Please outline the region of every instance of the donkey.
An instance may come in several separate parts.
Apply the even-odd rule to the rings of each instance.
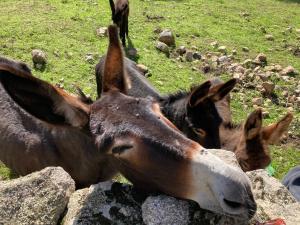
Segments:
[[[293,118],[293,114],[289,113],[276,123],[270,125],[262,128],[262,113],[261,109],[257,109],[248,116],[244,124],[236,124],[232,123],[230,105],[230,97],[229,95],[216,103],[217,110],[223,121],[220,127],[220,132],[221,148],[232,151],[235,153],[240,165],[244,171],[248,171],[266,168],[271,162],[271,158],[268,145],[277,143],[288,129],[289,126]],[[210,89],[215,91],[225,83],[221,80],[217,78],[211,80],[214,87]]]
[[[126,47],[126,40],[125,36],[129,37],[128,36],[128,26],[129,6],[129,1],[127,0],[114,0],[109,0],[112,14],[112,22],[118,26],[120,30],[119,32],[120,38],[122,42],[123,47]]]
[[[127,73],[132,86],[128,89],[128,95],[136,97],[145,97],[150,96],[159,102],[162,111],[165,116],[189,138],[199,143],[206,148],[220,148],[219,127],[222,123],[222,119],[219,115],[215,105],[224,98],[227,97],[228,93],[232,90],[236,83],[236,79],[232,79],[225,83],[219,84],[211,90],[211,82],[207,81],[196,87],[192,87],[191,90],[186,92],[180,91],[174,94],[163,96],[155,89],[143,75],[132,60],[126,58],[124,62]],[[96,67],[96,80],[98,88],[98,98],[101,93],[101,86],[106,56],[102,56]]]
[[[118,32],[116,26],[109,26],[109,45],[104,70],[101,98],[89,106],[76,97],[42,80],[28,75],[21,70],[16,70],[13,62],[0,64],[0,132],[0,160],[19,174],[24,175],[48,166],[62,166],[75,180],[78,185],[83,186],[109,179],[118,172],[122,174],[138,188],[148,191],[159,191],[177,197],[196,201],[202,208],[243,220],[247,220],[253,216],[256,210],[249,179],[242,171],[225,163],[195,142],[183,136],[168,119],[162,115],[158,103],[148,98],[138,98],[127,96],[128,83],[124,71],[123,53],[118,37]]]
[[[267,167],[271,162],[271,158],[268,147],[269,144],[274,144],[279,141],[282,136],[287,130],[293,118],[293,114],[289,113],[276,123],[262,128],[262,113],[261,109],[257,109],[249,115],[245,123],[236,125],[231,122],[226,123],[222,123],[220,127],[220,131],[221,147],[224,149],[229,150],[234,152],[243,171],[249,171],[259,169],[263,169]]]

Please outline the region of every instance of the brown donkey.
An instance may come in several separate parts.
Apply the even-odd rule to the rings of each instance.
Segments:
[[[279,121],[276,123],[262,128],[262,112],[260,108],[251,113],[244,124],[236,125],[232,123],[223,123],[220,129],[221,148],[232,151],[235,153],[240,165],[244,171],[249,171],[259,169],[263,169],[267,167],[270,163],[271,159],[268,147],[269,144],[274,144],[279,141],[282,136],[287,130],[293,118],[292,114],[289,113]]]
[[[114,0],[109,0],[112,14],[112,19],[115,25],[116,24],[119,28],[119,32],[120,38],[124,47],[126,46],[126,35],[128,38],[128,27],[129,7],[129,1],[127,0]]]
[[[160,111],[159,106],[155,101],[149,99],[126,96],[128,85],[124,71],[123,56],[116,26],[109,26],[109,45],[104,72],[102,90],[102,97],[89,106],[85,104],[73,96],[53,86],[46,82],[26,74],[21,70],[15,71],[14,62],[0,64],[0,132],[0,160],[18,173],[23,175],[43,168],[47,166],[62,166],[75,180],[79,186],[86,186],[93,183],[109,179],[117,172],[121,173],[136,186],[148,191],[160,191],[180,198],[191,199],[199,203],[202,208],[233,217],[246,220],[252,217],[256,210],[256,205],[253,198],[248,177],[240,170],[228,165],[195,142],[182,135],[169,120],[164,117]]]
[[[232,79],[219,85],[211,90],[211,82],[207,81],[200,85],[194,87],[187,91],[180,91],[173,94],[162,96],[149,82],[141,73],[134,62],[125,57],[124,66],[131,84],[127,94],[134,97],[145,97],[150,96],[159,102],[159,104],[164,115],[189,138],[197,142],[206,148],[221,148],[219,133],[219,127],[222,123],[222,119],[219,115],[216,106],[221,100],[227,96],[229,92],[233,89],[236,83],[236,79]],[[101,86],[106,56],[102,56],[95,70],[98,89],[98,98],[101,94]]]
[[[236,154],[238,160],[240,165],[244,171],[248,171],[267,168],[271,161],[268,145],[272,144],[276,144],[287,130],[293,118],[293,114],[289,113],[276,123],[262,128],[262,111],[259,109],[251,113],[246,120],[244,124],[233,124],[231,118],[230,101],[230,97],[229,95],[216,103],[217,110],[223,121],[222,125],[220,127],[220,132],[221,148],[232,151]],[[217,78],[211,79],[212,87],[210,90],[214,92],[223,86],[224,82]]]

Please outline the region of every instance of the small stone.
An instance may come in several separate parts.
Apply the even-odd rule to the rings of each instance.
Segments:
[[[186,53],[186,47],[184,46],[180,46],[176,51],[178,54],[182,56],[183,55]]]
[[[267,58],[265,54],[261,53],[257,55],[255,59],[255,63],[262,65],[266,65],[267,63]]]
[[[242,47],[242,51],[245,52],[249,52],[249,48],[247,47]]]
[[[267,95],[271,95],[273,92],[275,88],[275,84],[271,82],[263,82],[262,85],[264,89],[264,91]]]
[[[196,52],[193,53],[193,58],[196,60],[201,60],[201,56],[202,58],[201,53],[197,52]]]
[[[193,52],[191,51],[187,51],[185,57],[187,62],[192,62],[193,60]]]
[[[266,34],[265,36],[266,40],[270,41],[274,41],[274,39],[273,35],[269,34]]]
[[[85,57],[85,59],[88,63],[93,64],[94,62],[94,58],[92,54],[87,54]]]
[[[134,58],[138,56],[137,55],[138,53],[136,48],[131,48],[127,50],[127,53],[130,58]]]
[[[156,43],[156,48],[162,52],[168,54],[169,54],[169,49],[168,45],[167,45],[164,43],[159,41],[157,42]]]
[[[213,41],[215,42],[211,42],[210,45],[214,48],[218,48],[219,44],[217,41]]]
[[[227,51],[227,47],[225,46],[220,46],[219,48],[218,46],[218,51],[222,53],[226,53]]]
[[[138,64],[136,65],[139,70],[144,74],[148,73],[149,70],[148,67],[144,66],[146,65],[140,64]]]
[[[260,106],[263,104],[263,99],[261,97],[257,97],[252,99],[252,103],[255,105]]]
[[[281,74],[284,76],[287,76],[296,75],[299,73],[293,68],[295,67],[289,66],[288,66],[282,70]]]
[[[101,27],[97,29],[96,32],[97,36],[102,37],[107,37],[108,35],[108,31],[107,27]]]
[[[159,35],[159,39],[158,39],[159,41],[164,43],[168,46],[175,46],[175,38],[171,30],[163,30]]]
[[[66,52],[66,57],[67,59],[71,59],[73,57],[73,53],[71,52]]]
[[[38,64],[45,65],[47,62],[47,57],[45,53],[46,52],[41,51],[43,50],[38,49],[34,49],[34,51],[33,49],[31,53],[32,57],[32,60],[34,64]]]
[[[232,50],[232,55],[237,55],[237,50],[235,49]]]
[[[198,71],[198,68],[196,67],[192,67],[192,71]]]
[[[205,73],[209,73],[211,70],[211,66],[209,64],[205,64],[202,68],[202,71]]]
[[[223,63],[227,61],[228,61],[228,57],[225,55],[223,56],[222,56],[218,58],[218,62]]]
[[[300,29],[296,29],[296,32],[299,33],[300,33]]]

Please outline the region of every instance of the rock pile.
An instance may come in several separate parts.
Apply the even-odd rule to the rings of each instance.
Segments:
[[[0,224],[62,224],[66,225],[93,224],[123,224],[170,225],[207,224],[232,225],[255,224],[256,221],[264,221],[280,217],[284,219],[287,225],[291,225],[300,224],[300,205],[280,182],[273,178],[268,176],[264,170],[254,171],[247,173],[252,183],[253,187],[254,196],[258,205],[258,209],[257,213],[251,221],[238,221],[231,218],[200,209],[196,202],[181,200],[168,196],[155,194],[148,196],[139,192],[130,185],[109,181],[93,185],[88,188],[78,190],[74,192],[74,182],[64,170],[59,168],[47,168],[43,170],[21,178],[10,181],[0,181]],[[237,166],[238,164],[233,153],[221,150],[212,150],[213,153],[232,165]],[[66,212],[64,216],[64,209]]]

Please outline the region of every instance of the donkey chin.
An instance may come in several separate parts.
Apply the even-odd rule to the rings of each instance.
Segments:
[[[251,189],[251,184],[249,179],[245,173],[239,168],[227,164],[217,157],[205,149],[203,149],[194,154],[190,164],[191,184],[189,196],[186,197],[195,201],[199,204],[201,208],[216,212],[227,216],[242,220],[248,220],[252,218],[256,211],[256,206]],[[200,177],[205,179],[199,179]]]

